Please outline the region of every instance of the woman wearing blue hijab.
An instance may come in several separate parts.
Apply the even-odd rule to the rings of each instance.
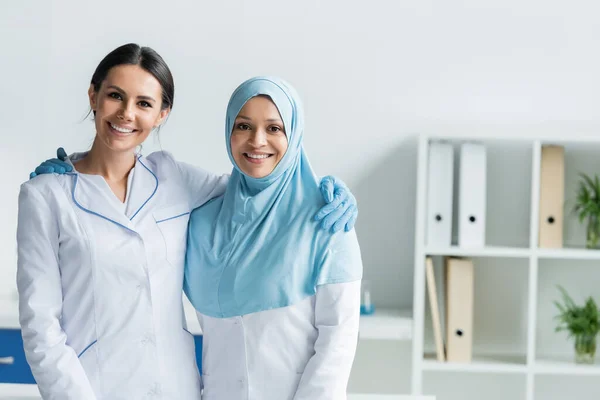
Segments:
[[[360,251],[355,231],[332,234],[315,229],[314,213],[323,205],[318,178],[312,170],[303,147],[304,117],[300,99],[292,87],[281,79],[257,76],[241,84],[232,95],[227,109],[226,126],[226,145],[234,168],[225,193],[193,211],[190,217],[184,281],[184,290],[197,311],[204,335],[203,362],[204,400],[230,400],[345,399],[347,384],[357,344],[362,266]]]

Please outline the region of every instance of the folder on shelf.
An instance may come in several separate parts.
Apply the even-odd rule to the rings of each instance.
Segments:
[[[445,264],[446,288],[446,331],[447,335],[446,360],[450,362],[458,362],[467,363],[471,361],[472,357],[473,328],[474,284],[474,269],[472,260],[464,258],[447,257]]]
[[[439,307],[433,262],[431,257],[426,257],[426,278],[427,282],[428,296],[430,307],[433,329],[437,360],[442,362],[445,361],[445,352],[443,340]]]
[[[453,191],[454,151],[452,144],[443,142],[431,142],[429,145],[428,168],[427,212],[426,235],[426,245],[446,247],[451,245],[452,223]]]
[[[483,247],[485,243],[486,213],[486,184],[487,164],[486,149],[483,144],[473,143],[465,143],[461,145],[460,154],[459,187],[459,213],[458,234],[459,238],[458,243],[460,247]]]
[[[539,247],[544,248],[559,248],[563,247],[563,212],[565,179],[564,162],[564,147],[552,145],[544,145],[541,150],[540,178],[539,221]]]

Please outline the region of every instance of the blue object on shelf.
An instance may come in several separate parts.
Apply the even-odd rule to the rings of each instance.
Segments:
[[[26,359],[24,352],[21,331],[17,329],[0,329],[0,358],[9,357],[13,359],[11,364],[0,364],[0,383],[23,384],[34,384],[36,383]],[[196,352],[196,360],[199,372],[202,373],[202,345],[203,339],[202,335],[194,335],[195,348]]]
[[[364,279],[361,286],[361,298],[360,315],[372,315],[375,311],[375,307],[371,301],[370,287],[370,283]]]
[[[373,304],[369,304],[371,305],[361,305],[360,308],[360,314],[363,315],[370,315],[374,314],[375,310],[375,308]]]
[[[36,384],[29,366],[26,360],[22,342],[21,331],[17,329],[0,329],[0,358],[8,357],[12,357],[12,364],[0,364],[0,383],[23,384]]]

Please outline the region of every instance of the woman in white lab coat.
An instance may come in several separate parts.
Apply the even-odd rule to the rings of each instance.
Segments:
[[[227,109],[226,132],[227,149],[234,168],[224,194],[193,211],[190,218],[184,282],[184,290],[197,311],[203,331],[203,400],[340,400],[346,398],[346,389],[357,343],[359,319],[362,264],[358,241],[354,231],[332,235],[317,231],[312,216],[323,203],[316,178],[302,145],[304,122],[301,101],[290,85],[278,78],[256,77],[245,82],[233,93]]]
[[[90,151],[66,160],[72,172],[64,174],[44,174],[23,184],[19,195],[17,284],[19,292],[19,311],[26,356],[44,399],[199,399],[200,381],[195,360],[193,336],[187,332],[182,305],[183,271],[188,217],[191,210],[223,193],[229,176],[218,176],[177,161],[169,153],[157,152],[145,157],[134,152],[154,129],[162,124],[173,106],[174,88],[172,76],[163,59],[151,49],[129,44],[117,48],[100,62],[91,80],[89,99],[95,118],[96,137]]]

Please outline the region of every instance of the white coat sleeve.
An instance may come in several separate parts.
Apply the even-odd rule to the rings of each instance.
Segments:
[[[302,375],[294,400],[345,400],[348,381],[357,346],[360,311],[360,280],[347,283],[326,284],[317,288],[315,308],[315,324],[318,331],[318,336],[314,346],[315,353],[310,359]]]
[[[207,171],[201,168],[183,162],[177,161],[168,153],[167,153],[177,168],[180,174],[182,180],[182,184],[186,187],[190,196],[190,205],[191,209],[197,208],[204,204],[208,201],[223,194],[225,191],[230,175],[228,174],[218,175]]]
[[[38,190],[31,185],[23,184],[20,190],[17,233],[18,255],[17,286],[19,293],[19,314],[26,357],[43,399],[50,400],[54,399],[69,400],[96,399],[92,388],[74,349],[66,344],[67,337],[60,324],[62,308],[62,290],[58,259],[59,235],[58,222],[49,205]]]

